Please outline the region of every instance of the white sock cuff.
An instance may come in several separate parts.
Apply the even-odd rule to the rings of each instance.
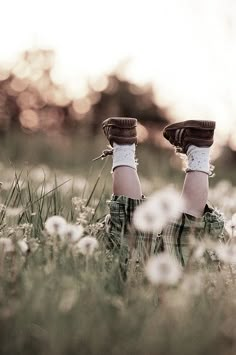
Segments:
[[[128,166],[136,170],[137,168],[137,163],[135,157],[136,146],[135,144],[127,145],[121,145],[114,143],[113,144],[113,157],[112,172],[116,167],[121,166]]]
[[[192,145],[191,144],[188,148],[187,153],[187,167],[186,172],[195,171],[200,171],[205,173],[209,175],[211,175],[210,154],[210,147],[199,147]]]

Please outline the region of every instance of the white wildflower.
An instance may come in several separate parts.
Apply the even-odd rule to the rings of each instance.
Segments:
[[[63,217],[59,216],[52,216],[47,219],[45,223],[45,228],[49,235],[56,235],[63,236],[64,233],[66,228],[67,223],[65,219]]]
[[[94,252],[98,249],[99,245],[97,239],[93,237],[87,236],[79,240],[79,241],[77,244],[78,251],[82,254],[86,256],[90,256],[94,254]]]
[[[86,199],[83,199],[79,197],[73,197],[72,200],[72,204],[74,205],[75,209],[80,210],[84,208],[86,204]]]
[[[14,252],[15,250],[14,244],[13,243],[11,239],[9,238],[1,237],[0,240],[0,249],[4,251],[6,253]]]
[[[79,225],[67,224],[63,233],[63,235],[66,239],[68,241],[74,243],[78,242],[81,237],[82,237],[84,230],[84,228],[83,227]]]
[[[183,210],[184,206],[184,202],[177,191],[172,187],[168,187],[154,194],[146,201],[136,208],[133,221],[136,228],[141,231],[146,232],[160,231],[163,228],[172,220],[178,218],[181,214]]]
[[[22,253],[22,254],[26,255],[29,250],[29,249],[28,245],[24,239],[20,240],[17,242],[17,244]]]
[[[160,285],[173,285],[177,284],[180,279],[182,275],[182,271],[181,267],[177,261],[169,254],[165,253],[159,254],[161,255],[151,257],[148,261],[145,269],[146,275],[148,279],[152,284],[157,286]]]
[[[215,247],[215,251],[221,261],[227,263],[236,263],[236,245],[234,244],[219,244]]]

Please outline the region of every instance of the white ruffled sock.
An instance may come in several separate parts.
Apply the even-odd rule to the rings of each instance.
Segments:
[[[210,147],[198,147],[194,145],[190,145],[187,150],[187,167],[186,172],[193,171],[199,171],[203,172],[207,174],[211,174],[210,161]]]
[[[135,152],[136,148],[135,144],[125,145],[121,145],[114,143],[113,144],[113,159],[112,172],[116,167],[121,166],[128,166],[136,170],[137,168],[137,163],[135,157]]]

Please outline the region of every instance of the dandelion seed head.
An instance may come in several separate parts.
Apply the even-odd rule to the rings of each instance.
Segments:
[[[63,217],[59,216],[52,216],[47,219],[45,223],[45,228],[48,234],[52,236],[55,235],[63,236],[64,233],[66,228],[67,223],[65,219]]]
[[[236,237],[236,218],[234,216],[236,215],[234,215],[231,220],[227,221],[225,224],[225,228],[230,237]]]
[[[97,239],[93,237],[88,236],[84,236],[86,237],[81,238],[77,244],[78,251],[82,254],[86,256],[92,256],[97,249],[98,249],[99,245]]]
[[[133,221],[135,227],[139,230],[145,232],[152,232],[156,231],[158,232],[168,224],[172,220],[179,217],[184,207],[184,202],[177,191],[171,186],[157,192],[151,196],[148,200],[144,201],[135,211]]]
[[[236,263],[236,245],[234,244],[217,244],[215,247],[215,251],[220,261],[227,263]]]
[[[154,208],[152,208],[151,204],[147,202],[148,203],[144,202],[143,204],[137,207],[134,214],[133,221],[135,228],[143,232],[147,232],[160,231],[163,225],[163,221],[160,217],[160,216]]]
[[[199,260],[202,259],[202,258],[204,255],[206,251],[206,245],[203,243],[199,243],[194,249],[193,253],[193,257],[195,260]]]
[[[82,237],[84,230],[84,228],[83,227],[79,225],[67,224],[65,227],[63,234],[64,238],[69,242],[74,243],[78,242],[81,237]]]
[[[153,285],[157,286],[162,285],[171,286],[177,284],[180,279],[182,275],[182,271],[181,267],[175,259],[170,255],[166,253],[159,254],[161,255],[151,257],[148,261],[145,270],[146,275],[148,279]]]
[[[6,253],[14,252],[15,251],[15,247],[11,239],[9,238],[1,237],[0,240],[0,249],[4,251]]]
[[[18,246],[22,253],[23,254],[25,255],[29,251],[29,247],[27,243],[23,238],[21,241],[20,239],[17,243]]]

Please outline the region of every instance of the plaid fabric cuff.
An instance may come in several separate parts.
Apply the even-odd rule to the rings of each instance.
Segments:
[[[144,196],[139,200],[132,199],[125,196],[117,196],[113,195],[109,203],[110,213],[109,223],[107,223],[108,239],[110,247],[120,247],[124,246],[128,248],[133,247],[143,251],[144,249],[149,254],[156,253],[164,250],[174,255],[181,264],[184,265],[189,256],[189,239],[190,235],[193,235],[200,240],[207,236],[215,240],[222,236],[224,229],[224,220],[222,215],[217,211],[208,205],[205,208],[204,215],[199,219],[185,213],[181,215],[181,217],[169,223],[163,230],[161,234],[145,233],[140,232],[134,229],[132,222],[133,215],[136,208],[138,206],[145,200]]]

